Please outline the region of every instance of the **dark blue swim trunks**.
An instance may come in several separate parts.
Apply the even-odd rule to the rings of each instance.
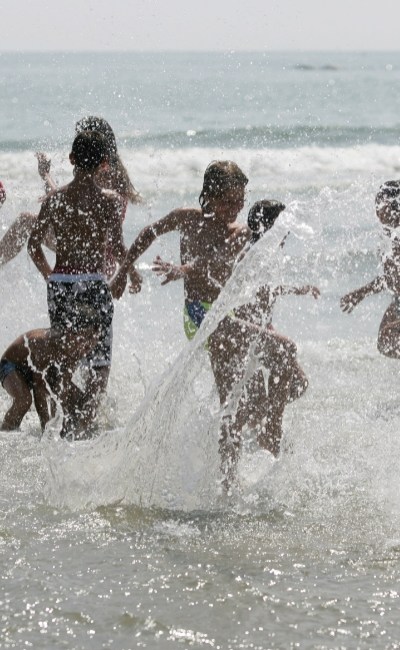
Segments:
[[[95,347],[87,357],[88,365],[95,367],[107,366],[111,365],[112,341],[112,323],[114,308],[111,293],[107,283],[101,275],[95,274],[70,275],[66,274],[52,274],[49,279],[47,287],[49,316],[52,327],[61,331],[77,332],[93,327],[100,328],[100,334],[99,339]]]
[[[18,365],[10,361],[3,357],[0,362],[0,382],[2,385],[7,376],[11,373],[15,371],[19,372],[23,377],[30,390],[32,390],[33,386],[33,371],[26,365]]]

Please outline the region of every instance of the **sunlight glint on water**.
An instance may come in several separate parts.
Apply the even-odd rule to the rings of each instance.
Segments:
[[[235,54],[221,55],[116,55],[108,56],[0,55],[0,175],[9,195],[0,215],[3,232],[21,210],[38,211],[41,190],[32,153],[37,147],[51,152],[56,181],[66,183],[71,176],[68,155],[75,120],[89,112],[105,116],[115,129],[122,157],[147,204],[130,207],[124,228],[128,245],[143,226],[180,205],[196,205],[205,166],[214,158],[234,159],[250,178],[245,211],[257,198],[278,198],[288,206],[279,225],[241,264],[193,345],[187,345],[182,328],[183,291],[180,282],[163,287],[148,268],[156,254],[177,261],[178,239],[172,235],[159,242],[139,261],[145,280],[140,296],[125,295],[116,306],[112,373],[96,439],[71,445],[59,440],[53,428],[41,440],[36,413],[30,412],[19,433],[1,433],[1,646],[55,648],[210,648],[394,649],[400,647],[399,602],[400,535],[399,504],[399,368],[397,362],[380,356],[375,346],[380,319],[391,297],[383,293],[366,300],[350,315],[340,313],[339,297],[380,273],[380,253],[385,247],[374,212],[374,196],[381,182],[398,176],[400,157],[398,133],[400,54]],[[282,282],[318,285],[322,298],[290,297],[279,299],[274,314],[275,328],[294,339],[311,386],[303,398],[287,408],[284,423],[287,452],[276,461],[260,449],[248,431],[239,470],[239,486],[228,499],[221,495],[217,458],[218,402],[204,342],[218,319],[264,281]],[[22,331],[48,324],[45,287],[25,252],[1,271],[2,350]],[[282,255],[276,252],[280,236],[291,231]],[[0,394],[1,414],[9,403],[3,390]]]

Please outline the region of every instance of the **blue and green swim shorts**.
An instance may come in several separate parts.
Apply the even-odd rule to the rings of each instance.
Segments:
[[[184,330],[186,335],[189,340],[193,339],[199,328],[206,314],[212,308],[212,303],[203,301],[186,301],[184,309]]]

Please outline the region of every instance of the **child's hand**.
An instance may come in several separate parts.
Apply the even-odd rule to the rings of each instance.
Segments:
[[[306,285],[294,290],[294,293],[298,295],[306,295],[311,294],[314,299],[318,299],[320,295],[320,291],[317,287],[310,285]]]
[[[153,263],[152,270],[159,276],[164,276],[164,280],[160,284],[164,285],[170,282],[183,278],[185,274],[182,267],[168,262],[164,262],[158,255]]]
[[[318,299],[320,295],[320,291],[317,287],[310,285],[304,287],[305,291],[305,294],[311,294],[314,299]]]
[[[51,162],[51,159],[47,157],[46,153],[40,152],[36,152],[35,155],[38,161],[38,172],[40,176],[45,181],[47,176],[50,172]]]
[[[351,313],[355,307],[359,304],[363,298],[359,291],[356,290],[347,294],[341,298],[340,303],[340,307],[343,312],[347,313]]]

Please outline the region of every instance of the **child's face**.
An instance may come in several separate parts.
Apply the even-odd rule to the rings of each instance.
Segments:
[[[223,197],[213,199],[209,201],[209,205],[216,216],[222,218],[224,221],[233,222],[244,207],[245,191],[245,186],[232,186],[224,191]]]

